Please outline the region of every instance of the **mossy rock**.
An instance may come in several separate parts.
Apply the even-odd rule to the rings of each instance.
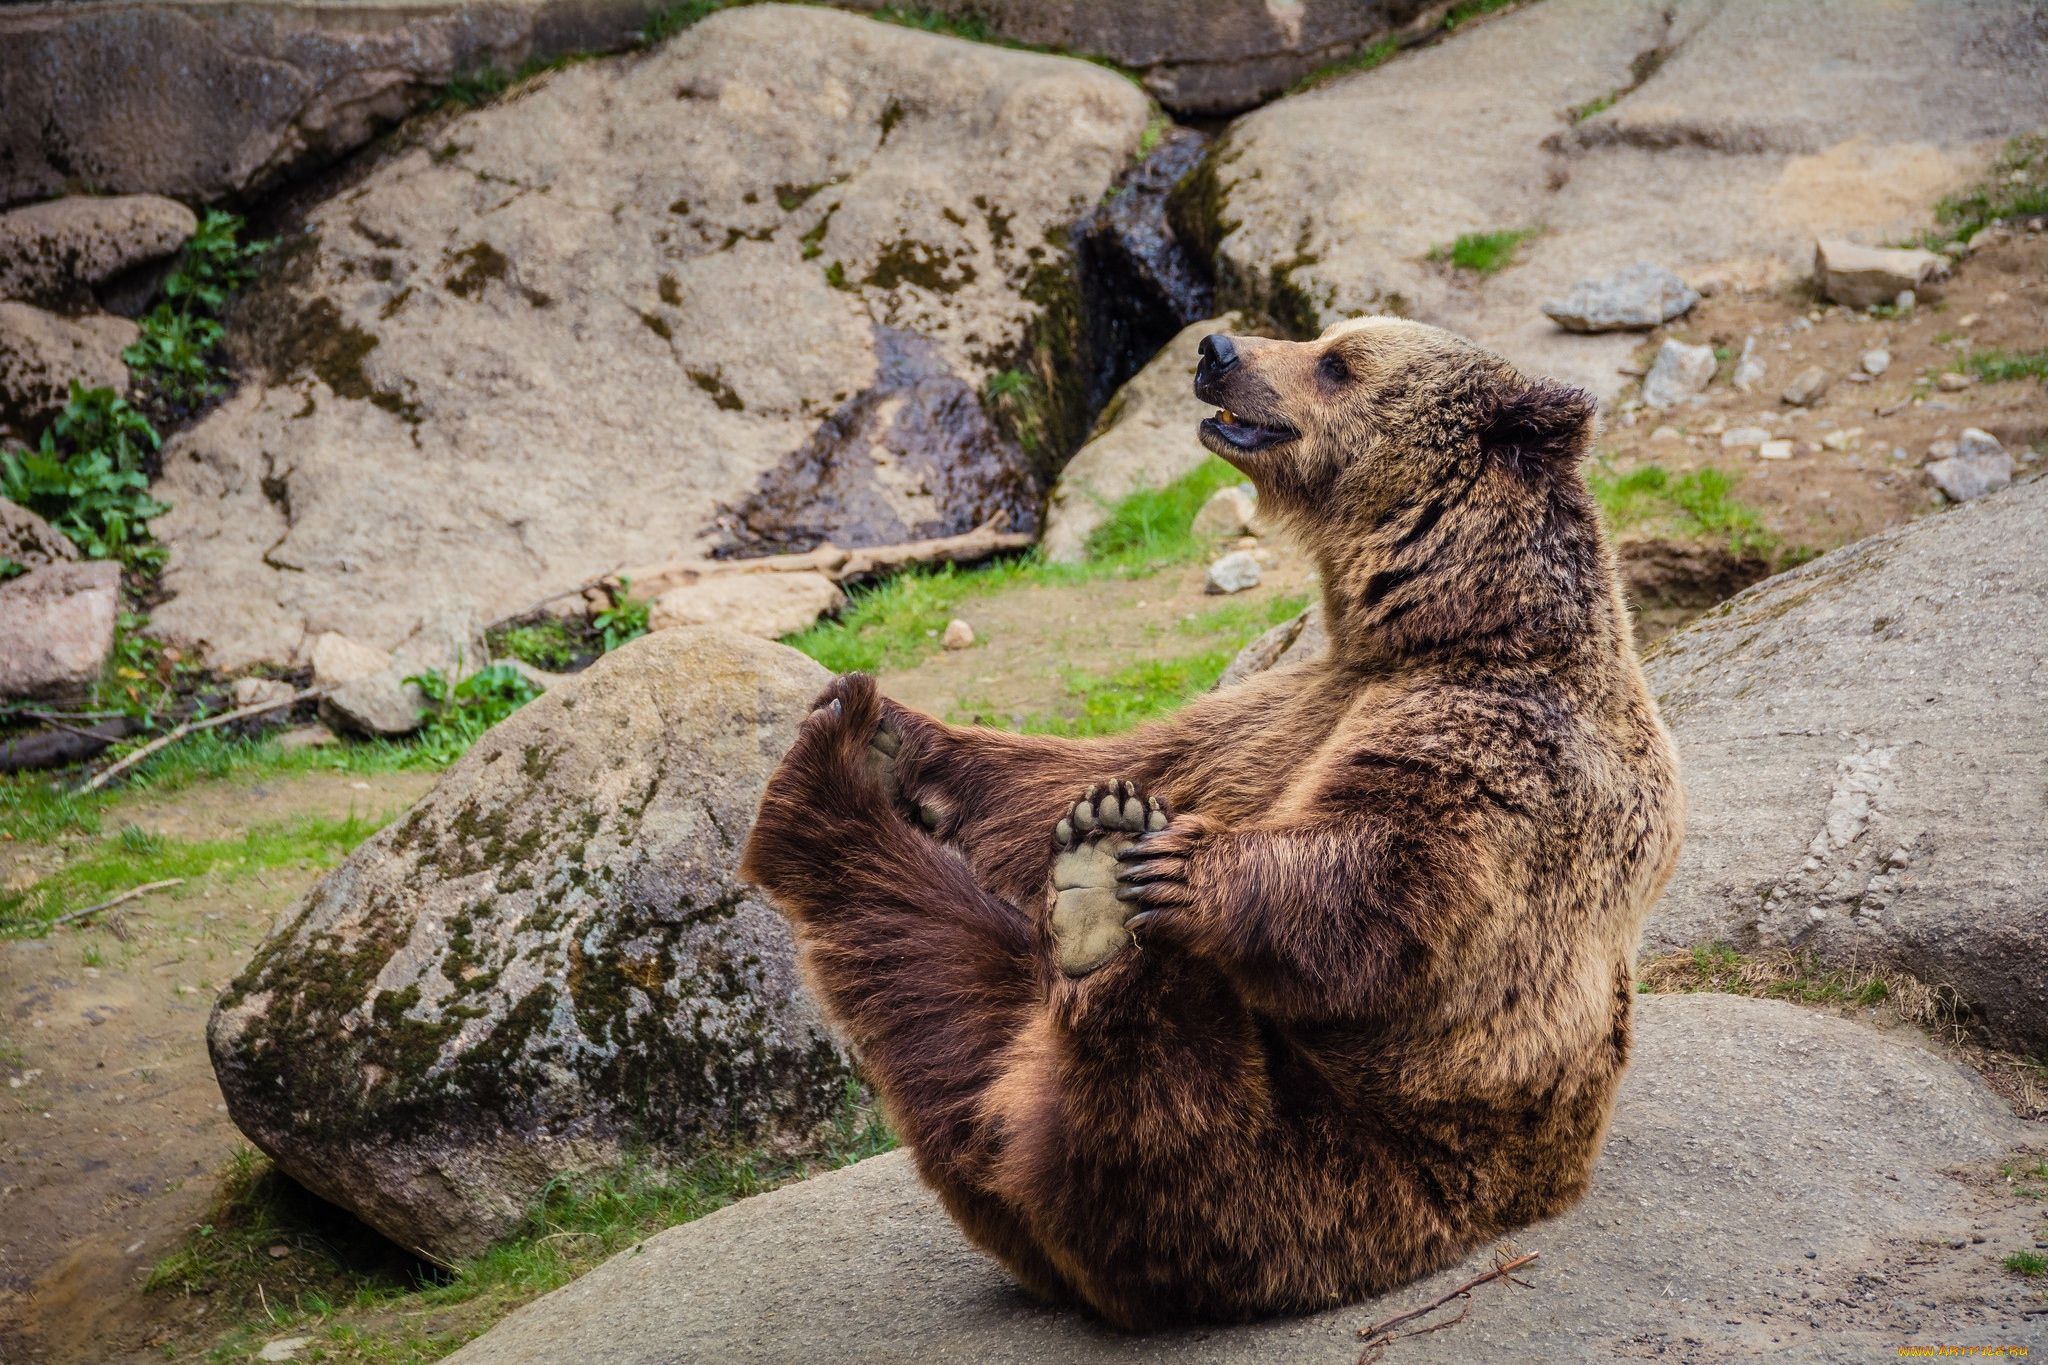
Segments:
[[[613,1161],[626,1148],[683,1154],[707,1140],[797,1145],[829,1119],[844,1096],[850,1064],[801,988],[788,926],[734,870],[762,788],[829,673],[789,648],[720,631],[683,628],[646,636],[556,687],[486,735],[409,814],[363,845],[284,917],[217,1004],[208,1033],[215,1068],[235,1123],[294,1178],[407,1246],[444,1261],[475,1250],[507,1230],[550,1178]]]

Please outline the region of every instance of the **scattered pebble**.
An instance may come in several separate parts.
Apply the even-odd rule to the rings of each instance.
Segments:
[[[1691,346],[1668,337],[1663,343],[1642,386],[1642,401],[1653,407],[1667,407],[1702,393],[1713,377],[1718,363],[1711,346]]]
[[[1963,457],[2001,453],[2004,449],[1997,437],[1979,428],[1970,427],[1963,430],[1957,442],[1957,454]]]
[[[950,651],[966,650],[974,645],[976,637],[971,625],[962,619],[955,618],[949,621],[945,628],[942,640],[943,647]]]
[[[1957,320],[1956,326],[1960,329],[1967,329],[1978,323],[1981,319],[1981,315],[1974,313],[1969,313]]]
[[[1997,453],[1956,456],[1931,462],[1926,468],[1926,474],[1934,486],[1953,501],[1963,502],[2003,489],[2011,484],[2014,465],[2011,457],[2001,451]]]
[[[1667,424],[1659,426],[1652,431],[1649,439],[1653,441],[1673,441],[1681,439],[1681,434],[1676,427]]]
[[[1755,384],[1761,383],[1765,375],[1765,366],[1754,356],[1755,336],[1747,337],[1731,377],[1731,384],[1740,392],[1749,393]]]
[[[255,1359],[262,1362],[281,1362],[295,1360],[299,1352],[312,1343],[313,1339],[309,1335],[275,1339],[266,1345],[256,1354]]]
[[[1942,373],[1936,380],[1937,386],[1945,392],[1959,392],[1972,386],[1975,382],[1974,376],[1954,371]]]
[[[1833,376],[1823,367],[1814,364],[1801,371],[1791,382],[1783,393],[1783,401],[1794,406],[1807,406],[1819,400],[1832,384]]]
[[[1824,435],[1821,440],[1821,445],[1830,450],[1840,452],[1849,450],[1857,446],[1864,429],[1859,428],[1837,429]]]
[[[1211,594],[1232,594],[1254,587],[1261,581],[1262,571],[1260,564],[1250,551],[1237,550],[1223,556],[1210,565],[1205,580],[1205,592]]]
[[[1728,429],[1720,436],[1720,443],[1723,448],[1751,448],[1758,447],[1770,440],[1772,435],[1766,428],[1755,426],[1743,426]]]
[[[1794,444],[1789,438],[1764,441],[1758,448],[1758,457],[1768,460],[1788,460],[1793,456]]]
[[[1874,377],[1883,375],[1889,367],[1891,360],[1889,352],[1882,349],[1873,349],[1863,354],[1860,362],[1864,373]]]

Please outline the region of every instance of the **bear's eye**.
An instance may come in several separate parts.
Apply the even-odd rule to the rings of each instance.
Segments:
[[[1342,355],[1335,352],[1326,354],[1320,361],[1319,372],[1323,381],[1333,385],[1339,385],[1349,382],[1351,375],[1350,368]]]

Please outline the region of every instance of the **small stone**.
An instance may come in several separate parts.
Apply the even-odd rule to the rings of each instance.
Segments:
[[[1702,393],[1714,375],[1717,361],[1711,346],[1690,346],[1668,337],[1663,343],[1642,386],[1642,402],[1653,407],[1667,407]]]
[[[1864,353],[1860,361],[1861,367],[1866,374],[1874,377],[1883,375],[1889,367],[1891,360],[1889,352],[1881,348],[1870,350]]]
[[[1249,551],[1234,551],[1223,556],[1210,565],[1205,580],[1205,592],[1211,594],[1232,594],[1254,587],[1261,581],[1262,570],[1256,558]]]
[[[98,677],[113,645],[119,607],[120,567],[112,561],[52,563],[0,584],[0,697],[62,697],[80,692]]]
[[[1966,457],[2001,453],[2004,449],[1997,437],[1979,428],[1970,427],[1963,430],[1957,442],[1956,454]]]
[[[2002,453],[1967,456],[1956,456],[1931,462],[1925,471],[1931,483],[1950,499],[1959,502],[1968,501],[2005,488],[2011,485],[2014,465],[2010,456]]]
[[[1649,440],[1654,441],[1675,441],[1681,439],[1681,434],[1676,427],[1668,425],[1661,425],[1652,431]]]
[[[1901,290],[1895,297],[1893,301],[1895,309],[1902,313],[1911,311],[1916,306],[1916,296],[1913,290]]]
[[[288,704],[297,693],[290,683],[278,680],[251,677],[237,680],[233,688],[234,703],[237,709],[266,703],[277,705]]]
[[[1579,282],[1563,300],[1545,301],[1541,306],[1544,314],[1569,331],[1587,333],[1621,330],[1649,330],[1685,313],[1698,303],[1701,296],[1671,270],[1653,263],[1641,262],[1602,278]]]
[[[299,1352],[312,1343],[313,1338],[308,1335],[276,1339],[268,1343],[257,1352],[255,1359],[261,1362],[283,1362],[295,1360]]]
[[[395,737],[411,733],[422,724],[427,703],[425,692],[416,684],[405,681],[408,675],[393,667],[376,674],[357,679],[331,691],[320,701],[322,715],[332,722],[357,733],[372,736]]]
[[[942,638],[943,647],[950,651],[966,650],[973,646],[976,638],[974,630],[967,621],[954,617],[946,626]]]
[[[1956,370],[1951,370],[1935,379],[1935,386],[1945,393],[1960,393],[1977,382],[1977,376],[1970,374],[1964,374]]]
[[[267,1253],[272,1259],[280,1260],[290,1256],[290,1247],[284,1244],[273,1244],[267,1248]]]
[[[322,747],[336,742],[338,737],[328,726],[317,722],[287,730],[277,736],[278,744],[287,752],[305,748]]]
[[[1765,378],[1765,368],[1762,362],[1755,357],[1755,337],[1746,338],[1730,381],[1739,392],[1748,393]]]
[[[1931,250],[1873,249],[1838,238],[1820,238],[1815,245],[1814,282],[1824,298],[1849,307],[1864,307],[1892,300],[1903,290],[1913,289],[1946,271],[1947,262]]]
[[[1857,446],[1863,433],[1863,428],[1836,429],[1822,436],[1821,445],[1829,450],[1840,452],[1849,450]]]
[[[1763,442],[1758,449],[1759,458],[1768,460],[1790,460],[1794,452],[1794,442],[1788,439],[1776,439]]]
[[[1757,426],[1742,426],[1732,428],[1722,433],[1719,444],[1725,449],[1748,448],[1757,448],[1771,439],[1771,434],[1767,429]]]
[[[1241,536],[1252,529],[1256,515],[1256,493],[1250,484],[1238,484],[1215,490],[1204,503],[1191,524],[1191,534],[1205,540],[1227,536]]]
[[[392,665],[390,652],[369,646],[337,632],[325,632],[315,638],[310,653],[314,685],[327,691],[383,671]]]
[[[1815,365],[1808,367],[1795,376],[1782,395],[1783,401],[1794,406],[1809,406],[1821,398],[1832,384],[1833,376],[1823,367]]]
[[[1960,329],[1969,329],[1981,321],[1981,315],[1976,313],[1968,313],[1958,319],[1955,325]]]
[[[1929,444],[1926,457],[1929,461],[1951,458],[1959,454],[1959,445],[1957,441],[1950,439],[1937,439]]]

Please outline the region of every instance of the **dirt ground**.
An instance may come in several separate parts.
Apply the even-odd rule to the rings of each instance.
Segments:
[[[208,1205],[217,1171],[242,1139],[228,1119],[205,1051],[204,1028],[215,994],[240,968],[271,923],[319,874],[297,869],[235,874],[225,869],[122,907],[119,928],[59,929],[43,940],[0,944],[0,1073],[8,1078],[0,1113],[0,1361],[99,1362],[159,1358],[150,1348],[188,1339],[205,1328],[206,1301],[143,1295],[139,1289],[155,1261],[180,1244]],[[259,782],[216,782],[121,804],[104,824],[109,833],[131,823],[181,841],[232,838],[251,827],[304,817],[389,816],[412,804],[433,782],[434,774],[410,772],[359,777],[314,774]],[[13,844],[0,845],[0,881],[23,871]]]

